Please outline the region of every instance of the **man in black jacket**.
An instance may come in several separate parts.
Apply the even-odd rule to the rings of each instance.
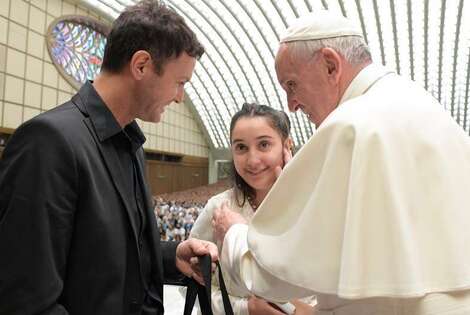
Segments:
[[[165,107],[171,103],[184,101],[184,83],[190,80],[196,61],[203,54],[204,49],[181,17],[169,8],[154,1],[144,1],[125,10],[115,21],[108,37],[101,73],[94,82],[87,82],[70,101],[34,118],[20,126],[9,140],[0,163],[0,314],[100,314],[107,315],[130,314],[163,314],[163,283],[177,283],[186,275],[201,280],[200,275],[191,268],[192,257],[207,253],[216,261],[218,253],[214,244],[193,239],[182,243],[161,242],[145,178],[143,146],[145,139],[134,118],[139,118],[146,121],[158,122]]]

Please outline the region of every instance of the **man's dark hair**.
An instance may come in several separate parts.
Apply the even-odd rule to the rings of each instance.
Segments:
[[[272,128],[281,136],[282,141],[285,141],[290,135],[290,121],[288,116],[284,111],[275,109],[271,107],[254,103],[245,103],[239,111],[232,117],[230,125],[230,142],[232,142],[232,136],[233,130],[238,120],[245,117],[264,117]],[[235,196],[238,206],[243,207],[247,199],[248,200],[255,200],[256,196],[255,190],[240,176],[236,170],[233,158],[231,164],[231,177],[235,190]],[[239,200],[239,194],[242,197],[242,201]]]
[[[120,72],[125,65],[130,61],[134,53],[140,50],[145,50],[151,54],[157,73],[162,74],[164,64],[171,59],[179,57],[184,51],[190,56],[198,59],[204,54],[204,49],[194,33],[187,25],[182,17],[171,8],[155,0],[143,0],[135,5],[127,7],[113,23],[112,28],[107,38],[102,67],[103,70],[115,73]]]

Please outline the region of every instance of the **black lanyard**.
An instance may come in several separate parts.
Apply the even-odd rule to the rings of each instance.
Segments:
[[[192,279],[189,282],[187,289],[185,305],[184,311],[184,315],[191,315],[197,295],[198,296],[202,315],[213,315],[211,305],[212,305],[211,300],[211,257],[207,255],[199,257],[199,266],[202,272],[205,286],[201,285]],[[221,268],[219,262],[216,262],[219,276],[219,283],[221,291],[225,314],[230,315],[234,315],[232,308],[223,277]]]

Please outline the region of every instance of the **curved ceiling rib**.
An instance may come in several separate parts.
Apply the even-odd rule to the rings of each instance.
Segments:
[[[304,0],[304,3],[307,8],[308,11],[311,12],[312,12],[312,7],[310,3],[308,2],[310,1]],[[326,4],[325,0],[322,0],[322,4],[323,4],[326,9],[328,7],[325,7],[325,4],[327,6],[327,2]]]
[[[468,131],[470,136],[470,128],[468,128],[469,123],[467,120],[469,107],[470,97],[469,91],[470,89],[470,48],[469,46],[468,52],[468,56],[467,65],[466,70],[467,68],[466,83],[465,88],[464,107],[464,111],[463,128]]]
[[[455,35],[454,46],[454,56],[452,64],[452,79],[451,90],[452,88],[451,95],[451,115],[454,116],[455,101],[457,72],[457,68],[458,56],[459,56],[458,51],[460,32],[462,14],[463,6],[463,0],[460,0],[459,2],[457,19]],[[460,123],[460,113],[457,113],[457,122]]]
[[[224,135],[222,136],[219,145],[222,144],[226,146],[228,145],[227,138],[228,140],[228,134],[226,125],[220,111],[219,110],[218,106],[215,106],[215,111],[217,114],[216,118],[218,121],[218,128],[220,132]],[[209,98],[208,102],[209,101],[213,104],[217,104],[213,97],[214,97],[214,93],[209,92],[206,85],[202,83],[205,80],[202,80],[200,76],[200,72],[195,72],[194,75],[198,81],[199,82],[201,82],[201,88],[205,90]],[[212,118],[212,115],[208,116]]]
[[[296,17],[300,16],[299,15],[299,11],[298,13],[297,9],[293,4],[291,0],[287,0],[288,3],[290,8]]]
[[[159,0],[167,3],[183,16],[206,48],[206,53],[197,64],[193,78],[186,91],[196,109],[199,113],[212,143],[215,148],[229,147],[228,128],[231,116],[245,102],[266,103],[278,109],[288,109],[284,92],[278,84],[274,68],[274,61],[280,35],[295,17],[321,9],[334,10],[356,21],[362,29],[366,41],[369,45],[374,60],[385,65],[417,82],[438,98],[460,125],[470,134],[469,88],[470,78],[470,9],[464,0],[453,1],[371,0],[230,0]],[[302,113],[290,113],[294,143],[302,146],[314,132],[312,125]],[[114,18],[128,5],[138,0],[78,0]]]
[[[302,114],[296,113],[295,116],[297,122],[299,122],[299,116],[300,114],[300,119],[302,122],[303,127],[300,127],[300,132],[302,136],[302,143],[304,143],[304,132],[305,134],[305,139],[307,139],[308,140],[313,133],[312,125],[308,120],[306,116]],[[300,17],[299,10],[296,10],[294,4],[293,6],[292,0],[288,0],[289,5],[293,10],[295,17]],[[312,6],[308,1],[304,1],[304,3],[308,12],[313,12],[313,10]],[[329,6],[328,5],[324,0],[321,1],[322,4],[320,8],[324,9]],[[283,24],[286,28],[288,27],[288,23]],[[280,13],[280,11],[276,5],[277,12]],[[307,13],[306,11],[304,14]],[[285,19],[282,20],[285,21]],[[304,127],[307,126],[307,128]],[[273,2],[272,0],[270,1]]]
[[[394,0],[390,0],[390,6],[392,23],[393,33],[394,50],[395,54],[396,70],[399,75],[400,73],[400,59],[398,39],[397,24],[397,20],[395,6]]]
[[[294,123],[294,132],[296,137],[293,139],[300,138],[303,144],[305,141],[302,130],[298,130],[298,129],[300,125],[300,121],[298,115],[294,115],[294,116],[297,127]],[[276,1],[271,0],[271,3],[275,9],[278,15],[281,19],[284,25],[285,28],[288,24],[285,17],[282,13]],[[290,6],[292,6],[292,3],[289,3]],[[294,16],[295,15],[295,11],[293,11]]]
[[[214,79],[214,75],[211,75],[209,71],[205,66],[203,61],[202,61],[199,63],[202,68],[207,76],[211,79],[210,81],[215,88],[217,92],[218,95],[222,95],[221,89],[219,87],[217,83],[218,82],[219,82],[215,77]],[[225,106],[225,108],[229,114],[230,116],[234,114],[234,112],[232,113],[224,97],[220,97],[222,101]],[[214,107],[218,110],[219,109],[218,106],[216,106]]]
[[[264,58],[263,57],[258,47],[255,43],[249,31],[245,27],[244,25],[228,5],[223,0],[222,4],[230,13],[239,24],[245,33],[250,41],[258,56],[262,62],[263,66],[275,92],[279,102],[279,106],[281,103],[281,99],[279,95],[278,91],[275,87],[275,84],[273,78],[270,74],[269,69]],[[257,30],[261,33],[258,25],[246,11],[244,7],[239,3],[241,7],[249,17],[251,21]],[[263,38],[265,44],[269,48],[269,44],[265,41],[267,40],[261,34],[260,38]],[[269,102],[269,98],[266,94],[266,98]],[[274,59],[274,54],[271,55]],[[271,52],[272,53],[272,50],[268,50]],[[264,89],[264,85],[263,86]]]
[[[210,54],[205,54],[214,68],[222,79],[225,80],[224,76],[220,71],[219,67],[215,66],[218,64],[216,64]],[[221,54],[217,46],[213,45],[213,43],[209,41],[211,45],[211,50],[215,52],[225,64],[226,67],[229,68],[229,66],[226,62],[226,61]],[[230,73],[231,74],[241,93],[243,94],[243,91],[240,86],[238,80],[236,80],[236,79],[231,72],[225,72],[226,75]],[[235,102],[235,97],[233,91],[230,89],[228,89],[230,95],[233,101]],[[183,12],[185,11],[181,11],[177,5],[173,6],[178,9],[182,14],[184,17],[190,20],[188,16]],[[201,31],[200,27],[196,24],[194,24],[196,28],[197,28]],[[204,68],[202,60],[201,64]],[[227,107],[227,110],[229,110],[229,107]],[[206,72],[208,72],[207,69]]]
[[[380,21],[380,17],[379,10],[377,0],[373,0],[373,5],[375,17],[376,24],[377,30],[377,34],[379,38],[380,49],[382,64],[385,65],[385,63],[386,65],[384,44],[382,26]]]
[[[414,70],[415,72],[414,66],[414,62],[413,41],[413,31],[412,6],[412,0],[407,0],[407,4],[408,32],[408,38],[409,52],[410,72],[410,76],[413,81],[415,79]]]
[[[359,17],[361,26],[363,33],[365,41],[367,44],[369,43],[367,35],[367,30],[366,32],[364,17],[362,8],[361,4],[361,0],[356,0],[356,4]],[[346,11],[342,10],[343,15],[346,16],[345,12]],[[341,0],[340,2],[342,2]],[[343,9],[343,6],[342,7]]]
[[[188,1],[187,4],[203,18],[212,28],[219,37],[221,42],[223,42],[223,37],[215,26],[207,16],[204,16],[198,8]],[[172,1],[170,1],[170,5],[174,6],[186,19],[191,21],[194,26],[199,29],[202,34],[207,37],[206,32],[202,32],[202,27],[200,26],[191,19],[189,19],[189,13],[185,12],[182,8]],[[231,69],[230,68],[226,61],[226,57],[234,57],[236,56],[232,49],[229,45],[226,45],[230,52],[231,52],[230,56],[223,57],[219,50],[217,53],[220,57],[219,61],[220,60],[226,65],[227,69]],[[240,86],[239,80],[237,80],[231,71],[226,71],[231,73],[235,83],[239,88],[243,98],[247,101],[246,93]],[[220,112],[218,107],[218,103],[214,102],[214,101],[210,104],[201,100],[200,104],[203,106],[209,106],[215,108],[216,112],[218,112],[220,117]],[[250,87],[250,89],[255,96],[255,94],[251,82],[246,76],[246,71],[241,70],[240,72],[244,75],[246,81]],[[217,40],[213,37],[211,40],[209,37],[205,44],[206,47],[209,42],[214,48],[213,41]],[[214,143],[216,147],[227,146],[218,141]],[[237,58],[234,58],[240,69],[244,69]],[[219,67],[214,63],[213,67],[220,73]],[[206,58],[210,58],[208,53],[203,56],[202,61]],[[231,117],[232,112],[227,105],[226,108]],[[236,106],[237,102],[234,97],[232,106]],[[211,81],[216,81],[213,77]],[[223,84],[227,81],[222,80]],[[201,60],[201,64],[203,63]],[[229,90],[231,89],[227,87]],[[199,110],[198,106],[196,106]]]
[[[242,2],[238,3],[253,24],[258,32],[259,36],[263,41],[265,45],[268,49],[267,50],[272,58],[275,58],[273,51],[270,47],[270,43],[268,43],[267,39],[264,35],[262,29],[258,23],[249,12],[246,7]],[[281,97],[279,94],[279,89],[276,88],[275,80],[271,74],[269,78],[276,96],[279,103],[275,105],[279,106],[278,109],[281,109],[281,103],[282,105]],[[268,74],[270,73],[269,68],[266,63],[258,47],[253,41],[250,36],[250,41],[251,41],[259,56],[263,63],[265,69]],[[235,17],[238,23],[239,22],[242,27],[243,25],[239,19]],[[249,32],[243,27],[243,28],[249,35]],[[270,68],[274,68],[272,64]],[[261,12],[263,15],[264,16],[263,12]],[[229,8],[226,6],[225,4],[226,8]]]
[[[440,27],[439,36],[439,48],[438,69],[438,86],[437,97],[440,102],[442,100],[441,96],[442,92],[442,73],[443,55],[444,37],[444,33],[446,5],[446,0],[442,0],[441,5]]]
[[[230,52],[232,56],[226,56],[222,59],[233,57],[243,74],[245,82],[250,88],[251,92],[251,96],[245,98],[240,100],[235,104],[233,104],[236,109],[241,105],[237,103],[255,101],[259,100],[255,89],[252,84],[254,78],[247,78],[250,76],[255,75],[255,82],[261,82],[261,78],[255,69],[255,67],[249,55],[245,53],[245,58],[240,59],[240,51],[243,47],[239,39],[232,34],[236,31],[227,28],[227,26],[225,25],[223,17],[216,11],[209,7],[210,12],[206,12],[205,17],[207,21],[219,35],[221,40],[221,44],[226,46],[226,47]],[[230,36],[230,40],[234,40],[235,46],[233,47],[228,43],[227,38],[227,34],[224,42],[223,36],[219,31],[216,26],[212,23],[210,17],[207,13],[211,13],[222,23],[223,23],[229,32]],[[261,88],[264,94],[267,99],[267,93],[263,85],[260,84]],[[241,59],[242,60],[248,61],[249,65],[242,65]],[[192,3],[188,2],[195,10],[196,8]],[[236,49],[237,53],[234,53]]]
[[[216,139],[217,144],[218,143],[223,143],[223,137],[220,136],[219,129],[216,128],[217,124],[211,119],[209,119],[210,115],[206,107],[204,105],[202,108],[202,113],[198,112],[206,124],[206,129],[211,137],[211,139]],[[193,100],[196,99],[203,100],[203,99],[198,91],[194,86],[193,82],[189,82],[189,87],[187,93],[190,93],[189,94]],[[196,94],[195,97],[192,93]],[[204,115],[201,114],[204,113]],[[207,127],[208,125],[209,129]]]
[[[430,1],[426,0],[424,2],[424,85],[425,89],[428,89],[429,85],[429,2]]]
[[[228,69],[231,68],[230,67],[217,46],[213,44],[211,40],[206,41],[214,48],[214,50]],[[230,73],[240,92],[245,100],[247,97],[244,90],[241,87],[239,81],[235,77],[233,73],[229,71],[228,73]],[[183,10],[179,6],[175,4],[170,0],[171,5],[175,7],[187,20],[192,20],[190,16]],[[188,3],[201,17],[205,17],[192,3],[188,2]],[[222,42],[223,37],[217,29],[217,28],[212,25],[211,26],[215,32],[219,37]],[[245,75],[245,78],[250,87],[250,89],[254,95],[253,87],[251,85],[245,74],[242,70],[241,73]],[[194,23],[192,24],[203,34],[204,32],[198,24]],[[242,67],[238,59],[239,58],[234,58],[236,61],[240,69],[242,69]],[[234,53],[230,46],[227,47],[234,56]],[[210,54],[205,54],[210,60],[212,59]],[[206,20],[210,25],[210,20],[206,19]],[[214,68],[219,69],[218,66]],[[214,65],[215,67],[215,62]]]
[[[260,76],[252,59],[248,54],[247,51],[244,51],[244,54],[257,78],[263,91],[263,93],[267,101],[269,99],[268,94],[262,79]],[[246,31],[240,23],[240,22],[231,10],[227,8],[226,4],[224,2],[220,2],[230,14],[229,16],[236,20],[238,24],[242,27],[244,31],[251,43],[256,49],[258,57],[262,60],[262,58],[251,37]],[[204,0],[203,1],[221,21],[225,21],[225,20],[216,9]],[[238,36],[234,35],[233,36],[239,47],[243,47],[242,40]],[[230,25],[226,25],[232,34],[240,33]],[[256,93],[254,93],[256,100],[259,97],[256,97]]]
[[[277,47],[280,36],[272,22],[268,17],[265,11],[261,6],[258,1],[255,1],[256,6],[270,27],[276,39],[276,45],[270,49],[270,53],[273,61],[275,57],[274,52]],[[295,120],[293,124],[293,129],[297,131],[294,136],[294,143],[297,145],[304,143],[305,139],[303,133],[302,134],[303,129],[300,124],[299,118],[295,114]],[[279,100],[278,109],[282,109],[282,102],[278,92],[280,88],[279,87],[276,91]],[[268,48],[270,43],[267,43],[266,38],[262,36],[265,43]],[[282,20],[283,17],[280,14],[278,9],[277,11]],[[310,124],[305,124],[307,125],[311,128]],[[277,84],[273,83],[277,88]],[[297,136],[300,135],[300,137]],[[245,11],[246,13],[246,8]]]
[[[343,16],[347,17],[347,15],[344,2],[343,0],[338,0],[338,4],[340,7],[341,12]],[[361,22],[361,26],[364,34],[366,34],[365,29],[364,31],[364,27]],[[367,43],[367,38],[365,38],[365,39]]]

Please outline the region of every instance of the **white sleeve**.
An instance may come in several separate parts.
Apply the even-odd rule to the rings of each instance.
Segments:
[[[218,205],[214,198],[211,198],[207,203],[203,210],[198,217],[195,222],[192,228],[190,233],[190,237],[208,241],[215,242],[215,240],[213,236],[212,217],[214,211]]]
[[[248,298],[241,297],[229,295],[230,301],[234,314],[235,315],[249,315],[248,310]],[[222,294],[219,287],[212,286],[212,309],[214,315],[225,315],[223,303]]]
[[[286,302],[294,298],[309,296],[314,294],[313,291],[290,284],[274,276],[260,266],[254,258],[249,249],[247,241],[248,226],[244,224],[235,224],[227,231],[223,244],[220,262],[224,270],[231,270],[231,275],[234,281],[240,286],[244,287],[252,293],[269,301],[276,302]],[[293,257],[293,259],[299,259],[299,257]]]

